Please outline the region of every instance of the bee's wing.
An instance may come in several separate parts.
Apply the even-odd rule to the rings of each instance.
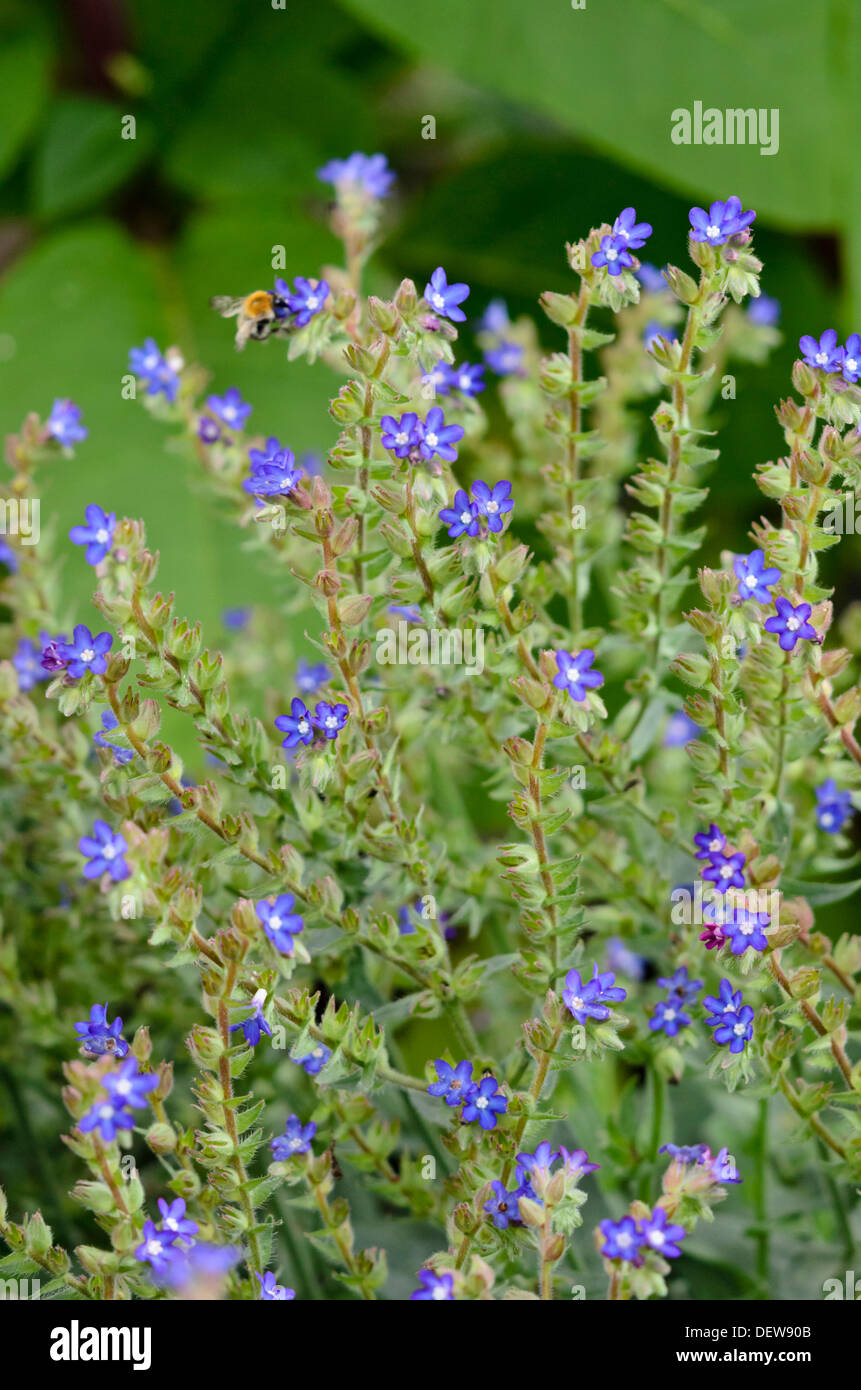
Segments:
[[[211,298],[210,303],[210,307],[219,312],[222,316],[227,317],[237,314],[242,306],[243,299],[229,296],[218,295]]]

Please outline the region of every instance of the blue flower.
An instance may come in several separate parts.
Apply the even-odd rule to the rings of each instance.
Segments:
[[[778,596],[775,601],[778,615],[767,618],[764,625],[766,631],[779,634],[779,645],[783,651],[792,651],[799,639],[818,640],[817,631],[808,620],[812,611],[811,604],[801,603],[795,606],[786,597]]]
[[[659,1148],[658,1153],[667,1153],[680,1163],[685,1164],[702,1164],[709,1151],[708,1146],[704,1144],[689,1146],[678,1146],[669,1142]]]
[[[10,574],[18,571],[18,558],[13,548],[0,536],[0,564],[4,565]]]
[[[661,294],[667,292],[668,286],[663,274],[660,269],[647,262],[642,262],[635,274],[645,290],[652,294]]]
[[[380,198],[386,196],[397,175],[389,169],[386,156],[379,153],[370,156],[355,151],[346,159],[332,159],[317,171],[317,179],[333,185],[338,192],[361,193]]]
[[[434,1063],[438,1080],[429,1084],[427,1090],[430,1095],[439,1098],[443,1098],[449,1107],[454,1107],[460,1104],[475,1084],[472,1079],[473,1064],[466,1059],[453,1066],[438,1058]]]
[[[383,416],[380,423],[382,446],[391,451],[399,458],[407,457],[420,440],[420,429],[416,412],[407,412],[398,419],[390,415]]]
[[[710,860],[715,854],[723,854],[726,847],[726,837],[715,823],[711,823],[708,831],[694,835],[694,842],[699,848],[695,857],[699,860]]]
[[[116,883],[131,876],[131,871],[123,856],[127,849],[127,842],[121,834],[113,832],[106,821],[99,819],[95,819],[92,836],[84,836],[79,841],[79,850],[89,861],[84,865],[83,874],[86,879],[100,878],[107,871]]]
[[[270,1143],[274,1158],[279,1161],[285,1161],[296,1155],[310,1152],[312,1140],[317,1131],[316,1123],[312,1121],[304,1126],[295,1114],[291,1114],[286,1120],[284,1133],[273,1138]]]
[[[169,1203],[163,1198],[158,1198],[158,1205],[161,1216],[161,1230],[165,1233],[171,1234],[174,1238],[192,1238],[199,1232],[199,1224],[186,1216],[186,1203],[184,1199],[178,1197]]]
[[[728,855],[722,852],[712,854],[708,867],[703,870],[702,875],[703,879],[715,883],[718,892],[725,893],[730,887],[740,889],[744,887],[744,876],[743,869],[747,858],[744,853],[738,852]]]
[[[569,1151],[565,1147],[560,1145],[558,1156],[561,1160],[563,1169],[567,1175],[575,1180],[592,1172],[598,1170],[600,1165],[589,1162],[588,1153],[584,1150]]]
[[[756,215],[754,211],[743,212],[740,199],[733,195],[725,203],[719,200],[712,203],[708,212],[699,207],[691,207],[689,215],[692,230],[690,234],[692,240],[700,242],[706,241],[713,246],[723,245],[729,238],[745,230],[754,220]]]
[[[241,431],[254,408],[243,400],[238,388],[232,387],[222,397],[214,394],[207,397],[206,403],[211,412],[228,428]]]
[[[17,674],[19,687],[22,692],[30,690],[41,681],[47,678],[47,674],[42,664],[41,657],[41,650],[30,638],[21,638],[11,659]]]
[[[748,948],[758,952],[766,950],[768,941],[763,929],[770,924],[770,915],[764,912],[754,912],[742,906],[733,905],[728,910],[724,910],[715,921],[725,937],[731,939],[731,950],[734,955],[742,955]]]
[[[454,367],[450,369],[449,379],[452,386],[466,396],[473,397],[485,390],[486,383],[483,378],[485,368],[479,364],[462,363],[459,367]]]
[[[111,634],[105,632],[94,636],[84,624],[78,624],[74,629],[73,639],[71,643],[57,641],[57,654],[62,659],[69,674],[76,679],[82,677],[88,670],[96,674],[103,674],[107,668],[107,655],[112,645],[113,639]]]
[[[675,1037],[682,1027],[691,1025],[691,1018],[684,1011],[685,1000],[679,995],[670,995],[666,1001],[659,1001],[655,1006],[654,1012],[649,1021],[649,1028],[653,1031],[664,1031],[667,1037]]]
[[[74,1027],[83,1051],[92,1056],[113,1055],[120,1059],[128,1056],[129,1046],[121,1035],[123,1025],[121,1017],[117,1016],[110,1025],[107,1021],[107,1005],[95,1004],[91,1006],[89,1020],[75,1023]]]
[[[641,248],[652,233],[652,226],[646,222],[636,223],[636,213],[634,207],[628,207],[622,211],[616,219],[613,226],[613,235],[623,241],[631,251]]]
[[[736,1011],[742,1007],[743,1000],[741,991],[735,991],[727,978],[720,981],[718,996],[708,996],[703,999],[703,1006],[706,1011],[711,1014],[712,1018],[707,1020],[709,1028],[714,1026],[726,1012]]]
[[[420,608],[416,605],[409,605],[389,604],[387,611],[388,613],[400,617],[409,622],[423,624],[424,620]]]
[[[444,316],[455,322],[464,322],[467,316],[458,306],[467,298],[470,292],[466,284],[459,282],[449,285],[444,269],[440,266],[434,272],[425,288],[424,298],[436,314]]]
[[[268,437],[263,448],[248,448],[248,458],[252,468],[252,472],[256,472],[261,468],[267,466],[278,466],[284,453],[290,453],[286,446],[282,445],[276,436]],[[290,461],[292,463],[292,453]]]
[[[275,281],[276,290],[286,302],[291,312],[296,315],[295,324],[299,327],[306,326],[314,316],[323,311],[330,292],[329,285],[325,280],[313,281],[297,275],[294,282],[294,289],[291,290],[289,283],[280,278]]]
[[[129,353],[129,367],[132,373],[145,383],[148,395],[164,394],[169,403],[175,401],[181,383],[178,375],[170,366],[151,337],[145,340],[144,348],[132,348]]]
[[[453,1275],[448,1273],[437,1276],[432,1270],[420,1270],[417,1276],[421,1287],[410,1294],[410,1301],[454,1301],[453,1280]]]
[[[101,720],[102,729],[96,732],[93,737],[94,744],[105,749],[113,752],[115,762],[119,765],[126,765],[134,759],[135,755],[134,750],[130,748],[125,748],[111,743],[105,739],[104,734],[118,727],[118,720],[111,710],[107,710],[102,713]]]
[[[840,369],[842,365],[842,350],[838,345],[837,334],[834,329],[828,329],[822,334],[821,339],[817,341],[812,335],[803,335],[798,342],[805,362],[813,368],[819,368],[826,372],[832,372]]]
[[[308,1075],[318,1075],[332,1056],[332,1050],[322,1044],[316,1044],[312,1051],[300,1058],[291,1059],[304,1069]]]
[[[221,619],[226,629],[237,631],[241,631],[246,628],[251,617],[252,609],[247,606],[238,606],[222,610]]]
[[[711,1172],[716,1181],[727,1184],[738,1184],[744,1181],[739,1175],[734,1161],[728,1152],[726,1145],[711,1162]]]
[[[80,423],[81,409],[70,400],[57,398],[54,401],[51,413],[46,423],[46,428],[50,436],[56,440],[62,447],[70,447],[74,444],[82,441],[88,436],[89,430]]]
[[[844,380],[850,383],[856,383],[861,373],[861,335],[854,333],[847,340],[845,347],[841,349],[841,369]]]
[[[597,965],[593,963],[593,977],[584,985],[579,972],[575,969],[570,970],[565,978],[565,988],[562,995],[564,1003],[578,1023],[584,1025],[588,1017],[601,1021],[605,1020],[611,1015],[607,1004],[621,1001],[627,997],[627,992],[622,986],[615,986],[615,974],[611,972],[599,972]]]
[[[140,1073],[137,1060],[134,1056],[128,1056],[116,1070],[105,1074],[101,1083],[115,1104],[130,1107],[134,1109],[145,1108],[147,1104],[146,1095],[159,1085],[159,1077],[154,1073]]]
[[[176,1290],[186,1289],[202,1298],[211,1299],[216,1296],[212,1285],[218,1284],[232,1267],[240,1261],[241,1253],[237,1248],[216,1246],[196,1241],[187,1249],[172,1245],[164,1268],[156,1272],[158,1279]]]
[[[453,446],[464,437],[464,428],[458,424],[446,425],[442,407],[434,406],[429,410],[425,420],[418,425],[418,438],[420,455],[426,460],[430,460],[436,455],[449,462],[457,460],[457,451]]]
[[[433,387],[433,395],[448,395],[452,384],[453,370],[449,364],[441,360],[427,371],[422,373],[421,381],[423,387]]]
[[[312,742],[314,737],[314,730],[313,723],[310,713],[301,699],[294,698],[291,703],[291,715],[278,716],[274,721],[275,728],[287,735],[282,742],[283,747],[291,749],[300,743],[306,746]]]
[[[679,996],[685,1002],[694,1002],[702,986],[702,980],[690,980],[687,966],[680,966],[671,977],[659,977],[657,982],[660,987],[667,989],[669,993]]]
[[[506,303],[500,297],[490,302],[477,325],[477,331],[501,335],[510,327],[510,320]]]
[[[608,1219],[600,1222],[600,1229],[604,1239],[604,1244],[601,1249],[601,1254],[608,1258],[625,1260],[631,1262],[635,1260],[644,1241],[644,1237],[633,1217],[626,1215],[617,1224]]]
[[[207,415],[201,415],[198,422],[197,431],[198,436],[201,441],[206,444],[211,444],[215,442],[220,438],[221,432],[221,428],[218,422]]]
[[[489,531],[496,533],[502,532],[503,526],[503,516],[513,510],[514,501],[511,497],[511,484],[507,481],[500,481],[491,489],[483,480],[477,480],[472,484],[471,495],[478,514],[485,518]]]
[[[771,603],[773,598],[770,590],[781,578],[780,570],[773,567],[764,567],[765,556],[763,551],[756,550],[745,556],[736,556],[733,562],[734,571],[738,581],[737,593],[740,599],[745,600],[752,598],[761,603]]]
[[[83,1132],[89,1132],[98,1129],[103,1139],[107,1142],[113,1141],[120,1129],[134,1129],[135,1117],[129,1109],[111,1099],[105,1099],[96,1102],[78,1122],[78,1128]]]
[[[819,828],[830,834],[838,833],[853,812],[851,793],[846,790],[838,790],[834,779],[830,778],[815,791],[817,803],[816,817]]]
[[[498,1114],[506,1114],[509,1099],[499,1091],[496,1079],[490,1074],[485,1074],[479,1082],[471,1086],[465,1098],[461,1118],[468,1123],[478,1120],[482,1129],[488,1130],[496,1128]]]
[[[292,954],[295,944],[292,938],[304,929],[304,922],[302,917],[294,912],[295,900],[294,895],[288,893],[277,896],[271,904],[267,899],[255,902],[255,912],[264,929],[265,934],[280,953],[288,955]]]
[[[520,1223],[520,1218],[517,1203],[517,1191],[508,1192],[500,1180],[494,1180],[491,1185],[493,1194],[483,1205],[483,1210],[492,1216],[494,1226],[498,1229],[503,1230],[507,1228],[510,1223]]]
[[[90,504],[85,509],[86,525],[73,526],[68,535],[73,544],[86,546],[85,558],[90,565],[97,565],[111,551],[116,523],[115,513],[106,514],[97,504]]]
[[[152,1220],[148,1219],[144,1223],[142,1234],[144,1239],[135,1249],[134,1253],[138,1262],[149,1262],[157,1275],[164,1276],[168,1271],[171,1253],[178,1235],[160,1230]]]
[[[643,342],[647,349],[652,350],[659,339],[663,339],[669,342],[677,341],[677,334],[674,329],[655,320],[649,320],[643,332]]]
[[[639,1227],[645,1245],[666,1258],[676,1258],[682,1254],[679,1243],[687,1234],[686,1228],[678,1224],[668,1224],[667,1211],[658,1205],[653,1211],[650,1218],[642,1220]]]
[[[557,674],[552,682],[556,688],[567,692],[574,701],[584,701],[587,697],[587,690],[600,688],[604,682],[603,674],[591,669],[595,656],[593,649],[587,648],[575,654],[560,650],[554,653],[557,664]]]
[[[257,1046],[263,1034],[272,1037],[272,1030],[265,1018],[262,1011],[266,996],[266,989],[259,989],[251,1000],[252,1013],[245,1019],[230,1026],[229,1033],[242,1029],[245,1043],[253,1048]]]
[[[780,302],[775,298],[761,293],[757,298],[753,299],[748,307],[747,314],[748,320],[758,326],[763,326],[767,327],[776,326],[780,319],[781,307]]]
[[[276,1281],[276,1276],[272,1271],[268,1271],[262,1276],[255,1270],[255,1274],[261,1286],[261,1301],[290,1301],[295,1299],[295,1290],[286,1286],[279,1285]]]
[[[607,963],[614,972],[625,974],[634,981],[641,981],[645,976],[646,968],[648,963],[646,958],[632,951],[621,938],[613,937],[607,939]]]
[[[608,274],[615,276],[620,274],[622,270],[633,266],[633,257],[628,253],[626,240],[622,237],[611,234],[602,237],[600,243],[600,249],[591,255],[591,264],[598,268],[606,267]]]
[[[440,509],[439,518],[448,528],[448,534],[452,539],[456,539],[465,534],[471,537],[478,536],[480,529],[480,523],[476,505],[471,500],[465,490],[459,489],[455,495],[454,501],[451,507]]]
[[[716,1023],[714,1019],[709,1025],[714,1031],[714,1042],[719,1045],[729,1044],[731,1053],[741,1053],[753,1034],[754,1010],[747,1004],[736,1010],[727,1010]]]
[[[330,680],[330,673],[327,667],[321,663],[311,665],[300,659],[295,678],[295,684],[302,694],[311,694],[324,685]]]
[[[534,1197],[533,1178],[536,1174],[549,1175],[552,1166],[559,1155],[552,1148],[549,1141],[542,1141],[533,1153],[525,1152],[517,1154],[515,1175],[519,1183],[530,1190],[530,1194]]]
[[[522,374],[522,367],[524,352],[523,347],[511,341],[503,340],[495,347],[486,351],[483,356],[486,363],[497,375],[502,376],[516,374]]]
[[[349,717],[349,707],[342,703],[333,704],[325,702],[318,702],[315,707],[313,718],[316,730],[328,740],[335,740]]]
[[[684,746],[699,735],[700,729],[684,710],[678,710],[673,713],[668,721],[663,738],[663,746],[668,748]]]

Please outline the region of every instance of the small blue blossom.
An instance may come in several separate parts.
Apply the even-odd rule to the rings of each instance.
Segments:
[[[496,1128],[498,1114],[506,1114],[509,1102],[507,1097],[499,1091],[496,1079],[491,1074],[485,1074],[479,1082],[471,1086],[465,1098],[462,1113],[463,1122],[471,1123],[477,1119],[482,1129],[489,1130]]]
[[[93,1004],[91,1008],[88,1020],[74,1023],[74,1027],[83,1051],[92,1056],[113,1055],[121,1060],[128,1055],[129,1046],[122,1036],[122,1018],[118,1016],[109,1025],[107,1021],[107,1005]]]
[[[200,415],[198,422],[197,430],[198,438],[205,444],[209,445],[214,443],[221,437],[221,428],[218,422],[208,415]]]
[[[150,1263],[155,1274],[163,1277],[168,1271],[172,1249],[177,1238],[176,1234],[160,1230],[152,1220],[148,1219],[144,1223],[142,1232],[143,1240],[135,1249],[134,1253],[137,1261]]]
[[[73,526],[68,535],[73,544],[86,546],[85,558],[88,564],[95,566],[111,551],[116,523],[115,513],[106,514],[97,504],[90,504],[85,509],[86,525]]]
[[[278,466],[281,461],[280,456],[290,451],[282,444],[277,437],[271,436],[266,439],[264,448],[248,448],[248,458],[253,472],[257,472],[261,468],[268,466]]]
[[[424,298],[436,314],[446,317],[455,322],[464,322],[467,316],[458,306],[470,295],[469,287],[460,281],[449,285],[444,269],[440,266],[434,272],[425,288]]]
[[[752,598],[761,603],[767,604],[772,602],[773,596],[770,590],[781,578],[781,571],[774,567],[764,567],[765,556],[762,550],[755,550],[746,556],[736,556],[733,562],[733,567],[738,583],[737,592],[740,599],[745,600]]]
[[[106,1142],[112,1142],[121,1129],[134,1129],[135,1119],[131,1111],[121,1103],[110,1099],[103,1099],[95,1103],[78,1121],[78,1127],[83,1132],[90,1132],[97,1129]]]
[[[741,991],[735,991],[727,978],[720,981],[718,996],[706,996],[703,1000],[703,1007],[712,1017],[707,1020],[709,1028],[714,1026],[725,1013],[729,1011],[735,1012],[742,1007],[743,1000]]]
[[[725,851],[727,842],[724,834],[715,823],[711,823],[708,832],[704,832],[694,835],[694,842],[698,847],[698,851],[695,857],[699,860],[710,860],[714,855],[721,854]]]
[[[293,491],[303,476],[303,469],[294,467],[295,459],[292,450],[284,449],[268,463],[255,466],[250,476],[242,481],[243,490],[257,497],[278,496],[287,496]]]
[[[494,1180],[491,1185],[493,1194],[483,1205],[483,1210],[491,1216],[495,1227],[501,1230],[507,1229],[509,1223],[521,1223],[517,1203],[517,1191],[508,1192],[500,1180]]]
[[[421,1287],[410,1294],[410,1301],[453,1301],[455,1297],[453,1287],[453,1275],[448,1273],[437,1276],[432,1270],[420,1270],[417,1276]]]
[[[170,403],[175,402],[181,384],[179,376],[170,366],[153,339],[147,338],[143,348],[132,348],[129,353],[129,370],[146,384],[147,395],[163,394]]]
[[[728,855],[722,852],[712,854],[708,867],[703,870],[702,875],[703,879],[714,883],[718,892],[724,893],[730,888],[736,888],[740,889],[744,887],[744,875],[743,871],[746,860],[745,853],[737,852]]]
[[[613,937],[607,939],[607,963],[612,971],[626,975],[632,980],[640,981],[644,979],[648,962],[646,958],[632,951],[621,938]]]
[[[484,354],[485,363],[495,373],[500,376],[523,374],[523,366],[524,348],[518,344],[507,340],[502,340],[496,347],[487,350]]]
[[[711,204],[708,212],[699,207],[690,208],[691,239],[700,242],[707,242],[714,247],[722,245],[731,237],[744,231],[755,219],[755,211],[743,212],[740,199],[733,195],[725,202],[718,200]]]
[[[738,1184],[744,1181],[739,1175],[734,1159],[729,1155],[728,1149],[725,1145],[711,1161],[710,1167],[712,1175],[717,1182],[724,1184]]]
[[[598,268],[606,268],[609,275],[615,276],[633,265],[633,258],[627,249],[627,244],[624,238],[613,234],[602,236],[599,250],[593,253],[591,257],[591,264]]]
[[[292,1060],[302,1067],[308,1075],[318,1075],[332,1056],[332,1050],[322,1044],[316,1044],[312,1051],[300,1058],[292,1058]]]
[[[604,1239],[604,1244],[601,1249],[601,1254],[608,1258],[634,1262],[645,1238],[633,1218],[629,1214],[616,1223],[608,1219],[600,1222],[600,1229]]]
[[[740,1009],[726,1011],[715,1024],[714,1020],[708,1025],[714,1029],[714,1042],[719,1045],[729,1044],[730,1052],[741,1053],[753,1034],[754,1009],[744,1004]]]
[[[99,819],[95,819],[92,836],[84,836],[79,841],[79,850],[88,860],[83,869],[84,877],[88,879],[100,878],[104,873],[108,872],[115,883],[121,881],[131,876],[131,871],[123,856],[127,849],[127,842],[121,834],[113,832],[106,821]]]
[[[318,702],[315,707],[313,718],[316,730],[328,740],[335,740],[346,723],[349,713],[349,707],[342,703],[333,704],[326,702]]]
[[[439,518],[448,528],[448,534],[452,539],[456,539],[463,535],[477,537],[481,528],[477,508],[464,489],[459,489],[455,495],[453,506],[439,510]]]
[[[107,668],[107,654],[112,646],[113,638],[109,633],[101,633],[94,637],[86,625],[80,624],[74,628],[73,641],[70,643],[57,641],[57,653],[64,663],[69,675],[76,679],[83,677],[88,670],[96,674],[103,674]]]
[[[273,1138],[270,1143],[274,1158],[279,1161],[285,1161],[297,1155],[310,1152],[312,1141],[317,1129],[316,1123],[312,1121],[303,1126],[297,1115],[292,1114],[286,1119],[284,1133]]]
[[[861,373],[861,335],[854,333],[847,340],[845,346],[841,350],[841,369],[844,380],[850,383],[856,383]]]
[[[561,1161],[561,1167],[568,1177],[576,1180],[580,1177],[599,1170],[600,1165],[591,1163],[587,1152],[581,1149],[570,1151],[561,1144],[557,1156]]]
[[[30,638],[21,638],[11,658],[13,666],[17,674],[20,691],[28,691],[40,682],[45,679],[47,674],[42,664],[41,655],[41,650]]]
[[[812,368],[818,368],[826,372],[841,370],[842,364],[842,351],[838,344],[837,332],[833,329],[828,329],[822,335],[820,340],[816,340],[812,335],[803,335],[798,342],[805,362]]]
[[[684,746],[699,735],[700,729],[684,710],[678,710],[673,713],[668,721],[663,738],[663,746],[667,748]]]
[[[295,685],[303,695],[312,694],[318,689],[327,684],[331,677],[328,667],[321,663],[312,665],[300,659],[295,678]]]
[[[255,1270],[255,1274],[261,1286],[261,1301],[290,1301],[295,1299],[295,1290],[286,1286],[279,1285],[276,1281],[276,1276],[272,1271],[268,1271],[262,1276]]]
[[[406,458],[413,448],[417,447],[420,439],[420,429],[416,412],[406,412],[398,419],[390,415],[383,416],[380,423],[382,446],[392,452],[399,458]]]
[[[604,677],[600,672],[590,669],[596,655],[592,649],[587,648],[575,654],[560,650],[556,651],[557,673],[553,681],[555,687],[568,693],[573,700],[580,702],[587,698],[587,690],[600,688],[604,683]]]
[[[732,905],[728,909],[718,910],[714,917],[709,917],[710,922],[719,927],[725,939],[729,939],[731,943],[731,950],[734,955],[742,955],[748,948],[759,952],[767,950],[768,940],[764,930],[770,923],[770,915],[764,912],[755,912],[739,905]],[[707,908],[704,918],[709,914]],[[713,910],[718,905],[711,905]]]
[[[154,1072],[144,1073],[139,1072],[137,1059],[133,1056],[128,1056],[116,1070],[105,1074],[102,1080],[102,1085],[116,1104],[138,1109],[147,1107],[147,1094],[159,1085],[159,1077]]]
[[[682,1164],[702,1164],[709,1151],[708,1146],[704,1144],[689,1146],[679,1146],[669,1143],[659,1147],[658,1154],[666,1153]]]
[[[536,1174],[548,1176],[553,1164],[559,1155],[553,1150],[549,1141],[542,1141],[537,1147],[533,1153],[525,1152],[517,1154],[515,1174],[517,1181],[521,1184],[529,1187],[534,1195],[533,1180]]]
[[[161,1230],[178,1238],[193,1238],[199,1231],[198,1223],[186,1216],[186,1203],[184,1199],[178,1197],[169,1203],[163,1198],[158,1198],[158,1206],[161,1216]]]
[[[80,423],[82,411],[70,399],[54,399],[51,413],[45,425],[49,435],[63,447],[69,447],[85,439],[90,431]]]
[[[263,1014],[263,1006],[266,996],[266,989],[259,989],[251,1001],[252,1013],[245,1019],[230,1026],[229,1033],[242,1029],[245,1043],[252,1048],[256,1047],[260,1041],[262,1035],[272,1036],[272,1030]]]
[[[118,727],[118,720],[111,710],[102,712],[101,721],[102,728],[94,734],[93,741],[96,745],[112,752],[114,756],[114,761],[119,765],[126,765],[134,759],[135,755],[134,750],[130,748],[125,748],[111,743],[104,737],[105,733],[111,732]]]
[[[655,294],[666,293],[669,288],[661,270],[650,263],[642,262],[635,273],[642,286],[648,293]]]
[[[246,628],[251,617],[252,609],[247,606],[238,606],[222,610],[221,620],[225,628],[236,631],[241,631]]]
[[[428,411],[425,421],[418,424],[418,445],[421,456],[428,461],[437,456],[449,462],[454,462],[457,458],[457,449],[453,446],[462,439],[465,431],[463,427],[456,424],[446,425],[443,409],[435,405]]]
[[[222,397],[214,394],[207,397],[206,404],[210,411],[229,429],[240,430],[244,428],[245,424],[253,409],[251,405],[243,401],[238,388],[232,387],[226,391]]]
[[[663,324],[655,320],[650,320],[643,331],[643,341],[646,348],[652,350],[656,343],[661,339],[672,342],[677,340],[677,334],[674,328]]]
[[[438,1080],[428,1085],[428,1093],[437,1098],[443,1098],[449,1107],[457,1107],[475,1084],[472,1079],[473,1064],[466,1059],[453,1066],[438,1058],[434,1063]]]
[[[19,565],[17,556],[11,545],[4,539],[0,536],[0,564],[5,566],[9,573],[13,573],[17,572]]]
[[[329,284],[324,280],[312,281],[297,275],[292,291],[288,282],[278,278],[275,283],[276,291],[286,302],[291,312],[296,315],[295,322],[296,326],[305,327],[313,317],[323,311],[330,292]]]
[[[635,209],[631,206],[622,211],[614,222],[612,230],[614,236],[622,240],[630,251],[641,248],[652,234],[652,226],[646,222],[637,223]]]
[[[623,1001],[627,996],[627,991],[623,987],[615,985],[615,975],[612,971],[599,972],[597,965],[593,963],[593,976],[585,985],[577,969],[570,970],[565,978],[565,988],[562,994],[564,1003],[578,1023],[583,1025],[589,1017],[599,1021],[605,1020],[611,1015],[607,1004]]]
[[[663,1031],[667,1037],[675,1037],[681,1028],[689,1026],[691,1022],[690,1016],[684,1012],[684,1001],[681,996],[671,995],[666,1001],[659,1001],[655,1006],[654,1012],[649,1021],[649,1028],[653,1031]]]
[[[286,737],[282,741],[282,746],[288,749],[292,749],[300,743],[306,746],[312,742],[314,737],[314,729],[311,715],[303,701],[298,698],[294,698],[291,703],[291,714],[279,716],[274,720],[274,727],[279,731],[285,733]]]
[[[658,1205],[653,1211],[651,1217],[640,1222],[639,1229],[645,1245],[666,1258],[676,1258],[682,1254],[679,1244],[687,1234],[686,1228],[679,1224],[668,1224],[667,1211]]]
[[[420,608],[416,605],[409,605],[389,604],[387,611],[388,613],[399,617],[409,622],[423,624],[424,620]]]
[[[766,619],[764,626],[766,631],[779,634],[779,645],[783,651],[792,651],[799,639],[819,641],[817,631],[808,620],[812,611],[811,605],[807,603],[800,603],[795,607],[788,598],[778,596],[775,601],[777,614]]]
[[[473,397],[485,390],[484,372],[485,368],[479,364],[464,363],[450,369],[449,381],[452,387],[468,397]]]
[[[671,994],[678,996],[687,1003],[694,1002],[699,992],[702,988],[702,981],[690,979],[687,966],[680,966],[671,977],[659,977],[657,982],[659,986],[666,989]]]
[[[510,319],[506,303],[500,297],[491,301],[477,324],[477,331],[500,335],[503,335],[510,326]]]
[[[834,779],[830,778],[815,791],[817,803],[816,818],[819,828],[830,834],[838,833],[853,813],[853,809],[850,792],[846,790],[838,790]]]
[[[295,944],[293,937],[304,929],[304,922],[302,917],[294,912],[295,896],[286,892],[277,896],[274,901],[260,900],[255,903],[255,912],[264,929],[265,934],[280,953],[288,955],[293,953]]]
[[[492,489],[483,480],[476,480],[471,486],[471,496],[478,515],[484,518],[490,532],[499,533],[503,528],[503,516],[513,511],[514,501],[511,495],[511,483],[504,480],[495,484]]]
[[[777,325],[780,319],[781,309],[780,301],[765,294],[761,294],[752,300],[747,311],[747,316],[750,322],[760,327],[772,327]]]
[[[422,373],[421,380],[423,388],[432,388],[433,395],[449,395],[452,383],[452,367],[441,359],[432,368]]]
[[[346,159],[332,159],[317,171],[317,178],[321,181],[333,185],[339,193],[363,193],[379,199],[387,195],[397,176],[389,169],[386,155],[378,153],[370,156],[356,151]]]
[[[171,1246],[165,1268],[156,1274],[159,1280],[175,1290],[188,1290],[190,1294],[210,1299],[216,1296],[213,1286],[217,1286],[231,1268],[239,1262],[242,1253],[234,1247],[217,1246],[195,1241],[187,1250],[177,1245]]]

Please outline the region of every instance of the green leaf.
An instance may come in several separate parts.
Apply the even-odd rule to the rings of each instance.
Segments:
[[[861,887],[861,879],[838,884],[782,878],[780,885],[781,890],[788,897],[802,896],[813,906],[822,905],[838,902],[853,896]]]
[[[44,216],[53,217],[82,209],[94,203],[126,181],[147,152],[149,142],[146,129],[139,126],[135,139],[122,138],[123,113],[115,106],[87,98],[71,97],[58,99],[51,109],[46,130],[37,155],[34,176],[34,196],[37,211]]]
[[[0,177],[14,164],[45,106],[50,55],[48,44],[38,35],[23,35],[15,39],[6,39],[0,46]]]

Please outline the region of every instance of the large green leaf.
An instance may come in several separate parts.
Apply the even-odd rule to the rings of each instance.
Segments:
[[[37,157],[34,178],[35,207],[39,213],[51,217],[79,210],[94,203],[125,181],[147,152],[149,141],[147,127],[138,125],[135,138],[123,138],[122,129],[123,114],[118,107],[97,100],[75,97],[58,99],[51,109],[46,130]]]
[[[37,121],[46,100],[50,52],[47,42],[38,34],[27,34],[14,39],[3,39],[0,43],[0,175],[4,174],[14,163]]]

